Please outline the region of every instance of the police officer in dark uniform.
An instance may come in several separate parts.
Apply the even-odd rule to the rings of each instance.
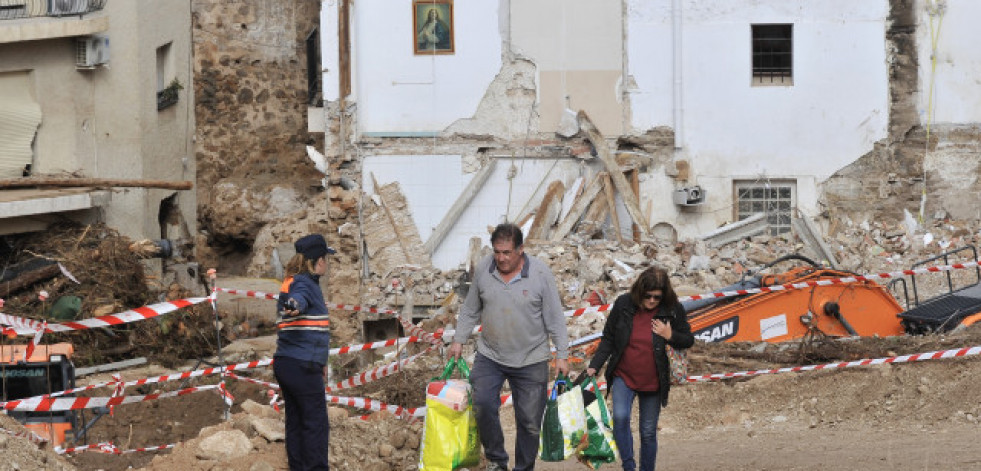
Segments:
[[[326,272],[326,255],[336,253],[319,233],[302,237],[295,242],[296,255],[287,263],[285,279],[281,288],[277,304],[279,309],[277,348],[274,358],[274,374],[280,386],[285,403],[286,427],[286,447],[290,471],[328,470],[328,452],[329,424],[326,410],[325,385],[330,338],[328,312],[318,279]]]

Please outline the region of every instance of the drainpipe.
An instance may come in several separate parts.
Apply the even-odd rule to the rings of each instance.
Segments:
[[[683,123],[682,92],[682,6],[683,0],[672,0],[672,17],[673,23],[672,30],[673,36],[672,40],[673,52],[673,122],[675,134],[674,146],[676,150],[681,148],[684,141]]]

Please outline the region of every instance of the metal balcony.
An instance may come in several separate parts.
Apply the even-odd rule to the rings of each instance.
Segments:
[[[15,20],[19,19],[82,16],[89,13],[101,11],[104,7],[108,0],[0,0],[0,20]]]

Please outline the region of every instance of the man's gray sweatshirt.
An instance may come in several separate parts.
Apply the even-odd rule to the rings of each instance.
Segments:
[[[549,337],[557,350],[557,358],[565,360],[568,356],[568,338],[566,323],[553,274],[545,264],[536,258],[523,253],[524,263],[520,275],[506,284],[502,279],[492,255],[486,257],[475,267],[473,282],[459,314],[453,342],[465,343],[474,327],[480,323],[483,327],[477,342],[477,352],[500,364],[511,367],[522,367],[550,359]]]

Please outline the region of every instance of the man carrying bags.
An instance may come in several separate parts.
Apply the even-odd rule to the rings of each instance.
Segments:
[[[490,237],[495,254],[485,258],[475,267],[472,285],[459,314],[456,333],[447,354],[452,358],[460,357],[463,345],[476,325],[481,324],[483,328],[478,340],[471,380],[473,387],[474,410],[481,441],[489,463],[487,471],[507,470],[509,461],[499,415],[501,390],[506,379],[510,385],[515,413],[516,434],[514,471],[533,471],[539,445],[539,435],[546,399],[550,355],[549,338],[554,345],[557,353],[556,368],[560,374],[568,375],[568,338],[566,323],[553,274],[543,262],[523,252],[523,237],[519,227],[506,223],[497,226]]]

